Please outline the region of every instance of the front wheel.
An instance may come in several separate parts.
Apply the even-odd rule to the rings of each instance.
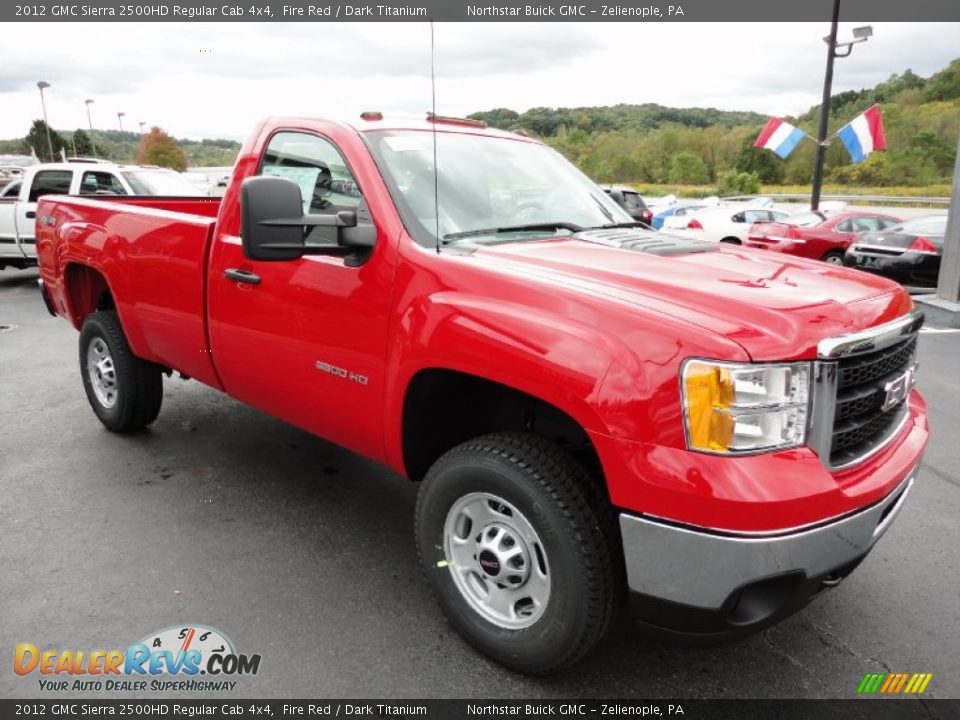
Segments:
[[[136,357],[131,351],[115,310],[94,312],[85,319],[80,334],[79,357],[82,380],[91,407],[99,419],[108,430],[119,433],[131,432],[141,429],[154,421],[159,413],[162,402],[162,371],[159,366]]]
[[[622,589],[621,571],[612,514],[589,477],[562,449],[541,438],[520,433],[490,435],[462,444],[442,456],[427,474],[418,497],[416,526],[420,559],[438,601],[453,625],[470,643],[500,663],[522,672],[545,673],[574,664],[602,638],[613,618]]]

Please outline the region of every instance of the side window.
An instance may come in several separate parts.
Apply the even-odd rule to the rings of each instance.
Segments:
[[[111,173],[94,171],[87,171],[82,175],[79,191],[79,195],[126,195],[127,193],[117,177]]]
[[[736,223],[742,223],[746,222],[745,212],[741,212],[734,215],[731,220]]]
[[[851,220],[846,220],[837,224],[835,228],[837,232],[853,232],[853,225]]]
[[[51,194],[68,194],[70,190],[70,186],[72,178],[72,171],[68,170],[46,170],[37,172],[33,179],[28,200],[30,202],[36,202],[40,197]]]
[[[287,178],[300,186],[304,214],[333,214],[342,210],[357,210],[362,201],[362,192],[341,154],[330,141],[315,135],[299,132],[280,132],[272,137],[265,152],[260,174]],[[336,244],[338,230],[334,227],[316,227],[311,229],[306,240],[307,244]]]
[[[892,227],[896,225],[900,222],[891,218],[884,218],[877,218],[881,229],[884,229]]]

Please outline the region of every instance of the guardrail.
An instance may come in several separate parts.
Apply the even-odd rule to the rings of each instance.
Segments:
[[[858,201],[878,204],[901,205],[935,205],[949,206],[950,198],[946,197],[862,195],[849,194],[851,195],[821,195],[821,201],[835,201],[854,202]],[[771,193],[726,197],[722,200],[750,200],[763,197],[775,200],[809,202],[810,194]]]

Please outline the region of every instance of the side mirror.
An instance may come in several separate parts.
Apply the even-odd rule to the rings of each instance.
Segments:
[[[285,178],[266,176],[258,176],[245,179],[241,186],[241,237],[244,254],[247,258],[264,261],[285,261],[299,258],[306,254],[342,256],[346,265],[354,266],[362,264],[371,253],[376,241],[376,229],[372,224],[358,225],[356,212],[343,210],[335,214],[303,214],[302,198],[299,185]],[[305,245],[307,228],[316,226],[337,227],[337,245]]]

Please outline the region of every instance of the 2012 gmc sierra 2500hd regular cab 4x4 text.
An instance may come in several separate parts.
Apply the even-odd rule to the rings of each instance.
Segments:
[[[415,531],[422,565],[439,603],[459,632],[486,654],[519,671],[544,672],[572,664],[600,640],[625,601],[643,623],[697,638],[737,637],[786,617],[852,571],[898,514],[910,489],[928,437],[925,400],[913,389],[920,315],[899,285],[852,270],[788,256],[670,236],[638,227],[617,204],[557,153],[533,139],[450,118],[392,122],[373,112],[351,123],[299,118],[269,119],[256,128],[242,150],[223,199],[43,197],[37,210],[37,244],[45,302],[80,330],[80,372],[92,409],[109,430],[127,433],[152,423],[161,408],[163,374],[176,371],[420,481]]]

